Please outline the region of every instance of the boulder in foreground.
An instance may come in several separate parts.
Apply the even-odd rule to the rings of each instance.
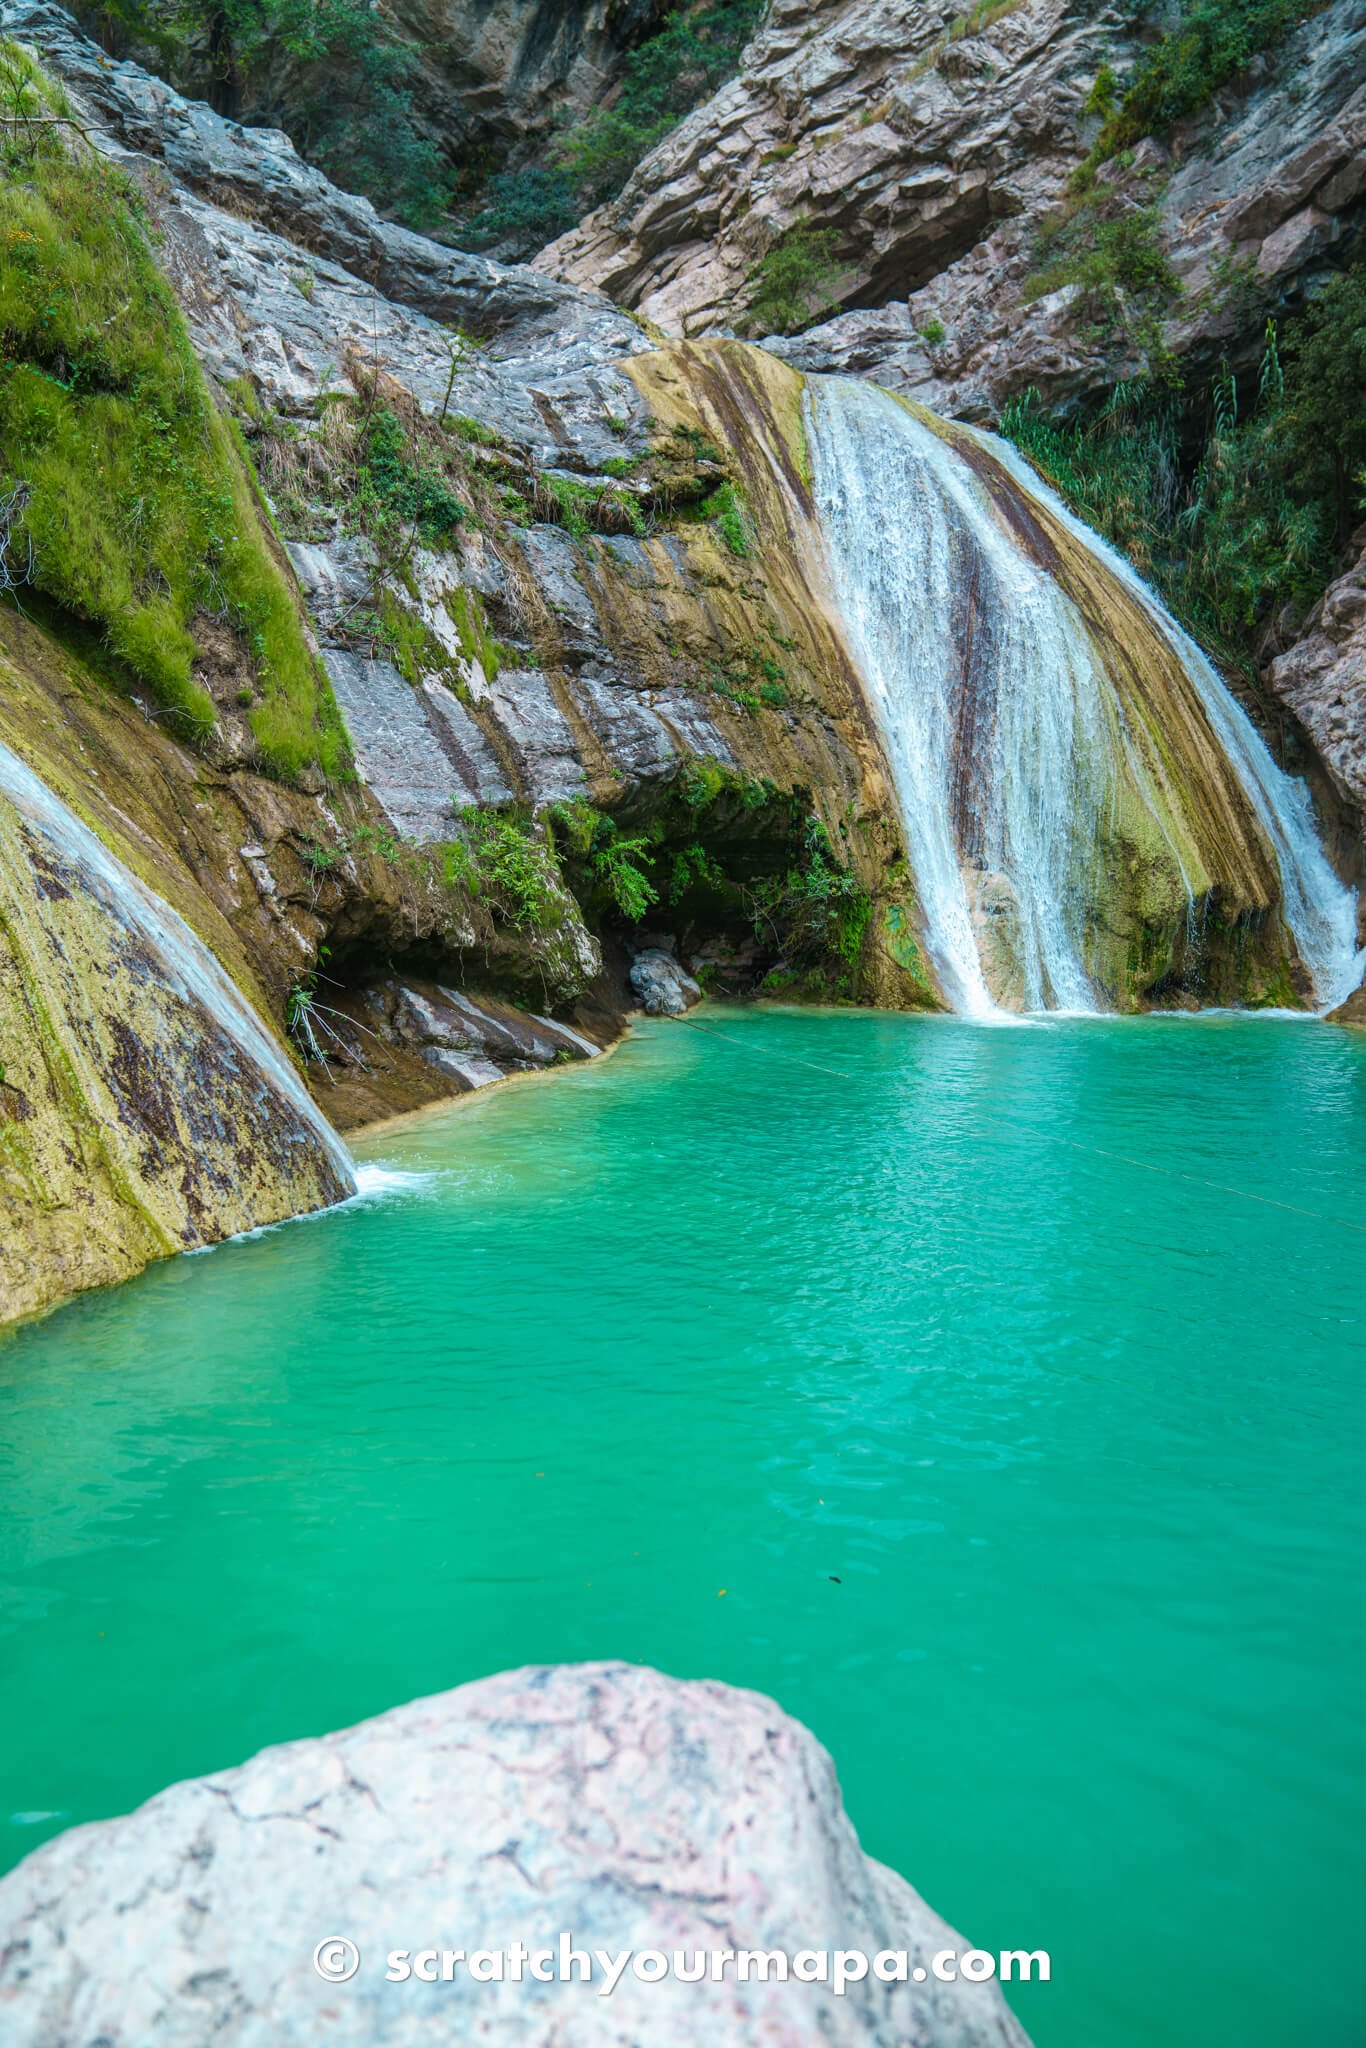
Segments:
[[[1029,2048],[994,1983],[851,1983],[838,1998],[829,1983],[784,1981],[640,1981],[629,1967],[608,1997],[597,1982],[473,1982],[463,1961],[448,1982],[388,1981],[391,1951],[557,1950],[563,1932],[578,1950],[906,1950],[927,1971],[936,1952],[967,1948],[900,1877],[864,1856],[842,1807],[832,1761],[811,1734],[762,1695],[619,1663],[512,1671],[401,1707],[343,1732],[268,1749],[239,1768],[171,1787],[126,1818],[76,1828],[36,1851],[0,1885],[0,2036],[13,2048],[297,2048],[391,2048],[391,2044],[491,2041],[573,2048],[695,2048],[695,2044],[877,2044],[877,2048]],[[327,1983],[314,1971],[314,1951],[333,1936],[355,1944],[360,1966],[347,1982]],[[351,1951],[324,1947],[323,1968],[346,1970]]]

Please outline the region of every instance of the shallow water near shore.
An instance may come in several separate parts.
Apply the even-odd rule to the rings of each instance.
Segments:
[[[1366,1557],[1366,1039],[1301,1019],[1072,1020],[1001,1032],[941,1018],[709,1007],[688,1024],[643,1024],[612,1059],[380,1131],[358,1147],[367,1193],[341,1209],[175,1262],[18,1331],[0,1349],[6,1738],[0,1749],[0,1845],[9,1863],[65,1824],[126,1810],[167,1783],[494,1670],[532,1661],[621,1656],[770,1691],[831,1747],[860,1838],[981,1947],[1049,1948],[1055,1982],[1012,1996],[1040,2048],[1279,2048],[1359,2039],[1354,1955],[1366,1859],[1361,1581]]]

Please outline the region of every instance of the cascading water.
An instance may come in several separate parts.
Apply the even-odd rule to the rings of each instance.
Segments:
[[[929,951],[946,1000],[968,1015],[1000,1015],[1000,1009],[1093,1011],[1108,1004],[1096,966],[1119,870],[1153,894],[1164,876],[1188,915],[1224,859],[1223,840],[1238,842],[1229,867],[1263,875],[1263,900],[1277,894],[1318,1003],[1328,1007],[1357,984],[1354,898],[1334,875],[1315,834],[1307,792],[1280,771],[1214,670],[1131,570],[1070,514],[1005,443],[957,426],[941,432],[896,398],[857,380],[820,378],[809,383],[806,403],[817,512],[848,645],[864,677],[896,786]],[[1108,597],[1127,609],[1170,701],[1149,707],[1136,686],[1139,656],[1107,645],[1094,609]],[[1090,615],[1056,573],[1057,544],[1068,535],[1079,547],[1079,577],[1093,585]],[[1216,796],[1208,802],[1176,739],[1190,756],[1216,758]]]
[[[322,1154],[331,1167],[339,1195],[355,1192],[354,1168],[347,1148],[319,1111],[289,1061],[216,958],[180,916],[110,852],[9,747],[0,742],[0,790],[26,827],[48,845],[61,867],[78,875],[81,889],[133,941],[164,987],[203,1015],[203,1030],[212,1032],[235,1069],[237,1086],[280,1127],[293,1126],[299,1142]]]
[[[1366,969],[1366,950],[1357,950],[1355,894],[1335,875],[1321,843],[1307,786],[1281,769],[1257,731],[1207,657],[1121,555],[1080,521],[1009,443],[985,433],[978,437],[1024,489],[1042,503],[1130,589],[1177,652],[1276,856],[1281,879],[1286,917],[1322,1008],[1333,1008],[1358,986]]]

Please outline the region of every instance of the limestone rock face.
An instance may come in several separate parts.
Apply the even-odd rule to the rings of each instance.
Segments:
[[[1362,549],[1353,567],[1331,585],[1309,615],[1296,642],[1273,661],[1267,674],[1271,689],[1306,729],[1340,796],[1360,815],[1366,816],[1366,534],[1356,536]]]
[[[1341,847],[1344,865],[1356,875],[1366,874],[1366,533],[1353,536],[1359,551],[1356,563],[1330,586],[1309,614],[1295,642],[1268,665],[1263,677],[1272,695],[1284,705],[1307,736],[1341,805],[1348,832],[1354,828],[1355,844]],[[1339,1021],[1366,1025],[1366,984],[1332,1015]],[[1366,944],[1365,925],[1358,934]],[[1366,921],[1365,901],[1359,915]]]
[[[666,949],[648,948],[636,955],[629,972],[630,982],[646,1014],[654,1016],[674,1016],[682,1014],[702,997],[701,987]]]
[[[1093,393],[1139,367],[1122,342],[1100,334],[1071,287],[1032,301],[1024,295],[1040,226],[1057,204],[1099,125],[1084,104],[1102,63],[1123,72],[1136,53],[1131,16],[1074,0],[1014,0],[973,34],[951,33],[949,18],[902,0],[777,1],[740,74],[645,158],[622,195],[539,255],[537,265],[571,282],[591,282],[672,332],[709,332],[745,315],[752,267],[795,222],[833,231],[838,315],[790,340],[767,340],[799,368],[856,372],[957,417],[988,420],[1011,394],[1033,385],[1052,403]],[[1143,142],[1129,168],[1106,167],[1135,203],[1157,206],[1160,235],[1182,289],[1163,341],[1201,370],[1257,344],[1265,316],[1294,303],[1330,253],[1340,261],[1361,244],[1366,183],[1366,0],[1334,0],[1160,144]]]
[[[398,2044],[487,2040],[577,2048],[694,2048],[699,2041],[905,2048],[1029,2048],[995,1985],[934,1981],[931,1958],[966,1947],[901,1877],[866,1858],[844,1813],[831,1759],[805,1729],[760,1695],[616,1663],[512,1671],[400,1708],[341,1733],[266,1750],[241,1768],[172,1787],[127,1818],[75,1829],[40,1849],[0,1884],[0,2014],[7,2043],[103,2042],[107,2048],[398,2048]],[[608,1998],[597,1983],[472,1982],[461,1961],[448,1982],[385,1981],[391,1951],[558,1950],[561,1932],[581,1951],[826,1950],[905,1951],[926,1982],[872,1983],[737,1982],[734,1961],[720,1982],[640,1981],[629,1967]],[[360,1964],[347,1982],[322,1982],[311,1959],[330,1936],[354,1943]],[[324,1959],[348,1967],[348,1953],[325,1948]]]
[[[741,72],[644,159],[622,195],[544,251],[537,264],[568,280],[588,278],[672,332],[706,332],[744,307],[746,274],[782,229],[800,219],[837,229],[844,301],[867,306],[900,299],[980,243],[998,220],[1042,203],[1056,188],[1075,110],[1119,23],[1117,11],[1068,5],[1066,0],[1022,0],[979,35],[945,48],[946,16],[903,0],[774,1],[765,30],[749,46]]]

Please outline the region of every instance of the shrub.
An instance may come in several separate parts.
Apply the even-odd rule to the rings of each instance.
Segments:
[[[412,98],[416,56],[388,13],[360,0],[116,0],[100,12],[105,33],[114,25],[159,51],[162,65],[224,114],[282,125],[301,152],[349,190],[359,190],[413,227],[429,227],[447,203],[451,181],[440,150],[419,124]]]
[[[1093,167],[1150,134],[1159,134],[1179,119],[1204,107],[1220,87],[1246,67],[1253,57],[1274,45],[1314,7],[1305,8],[1304,0],[1190,0],[1176,25],[1157,40],[1140,61],[1117,107],[1113,106],[1115,81],[1104,66],[1087,109],[1108,113],[1089,160]],[[1096,95],[1106,78],[1106,98],[1103,104]]]
[[[1356,508],[1366,505],[1359,465],[1366,459],[1366,265],[1334,278],[1286,336],[1283,354],[1272,322],[1255,388],[1242,392],[1227,368],[1216,378],[1208,396],[1209,427],[1198,460],[1183,466],[1177,396],[1147,379],[1119,386],[1090,422],[1050,417],[1032,392],[1005,408],[1000,427],[1083,517],[1125,552],[1192,632],[1244,669],[1250,669],[1255,631],[1274,605],[1311,602],[1328,579]]]
[[[466,510],[442,474],[416,456],[402,422],[390,408],[378,407],[371,415],[361,435],[356,474],[356,502],[359,519],[368,526],[391,530],[400,522],[413,527],[421,538],[432,543],[450,539],[466,518]]]
[[[622,837],[612,818],[580,800],[560,802],[550,807],[549,818],[591,886],[596,886],[630,922],[639,922],[659,897],[646,872],[654,864],[647,836]]]
[[[805,823],[800,859],[783,873],[754,888],[754,920],[757,931],[768,925],[777,930],[786,951],[798,962],[817,956],[832,957],[849,969],[857,965],[873,909],[870,896],[835,852],[822,820],[811,815]]]
[[[445,880],[463,885],[500,919],[517,928],[547,929],[564,915],[565,896],[552,842],[524,816],[479,806],[467,806],[456,809],[462,837],[445,848]]]
[[[640,159],[733,71],[740,52],[753,33],[764,10],[764,0],[695,0],[670,8],[663,26],[628,56],[613,100],[593,112],[562,146],[561,163],[581,205],[591,206],[618,194]]]
[[[1313,496],[1328,509],[1339,543],[1345,543],[1355,510],[1364,504],[1360,471],[1366,460],[1366,262],[1332,278],[1292,327],[1285,340],[1285,422],[1288,434],[1288,458],[1301,492]]]
[[[764,257],[750,269],[747,281],[750,291],[746,320],[750,333],[791,333],[836,310],[836,302],[830,294],[841,273],[834,255],[837,239],[834,229],[820,228],[807,221],[798,221],[781,233]]]
[[[477,250],[500,248],[515,256],[531,253],[554,240],[576,224],[581,210],[569,172],[561,165],[532,164],[492,174],[483,190],[483,205],[460,226],[459,234],[463,246]]]

